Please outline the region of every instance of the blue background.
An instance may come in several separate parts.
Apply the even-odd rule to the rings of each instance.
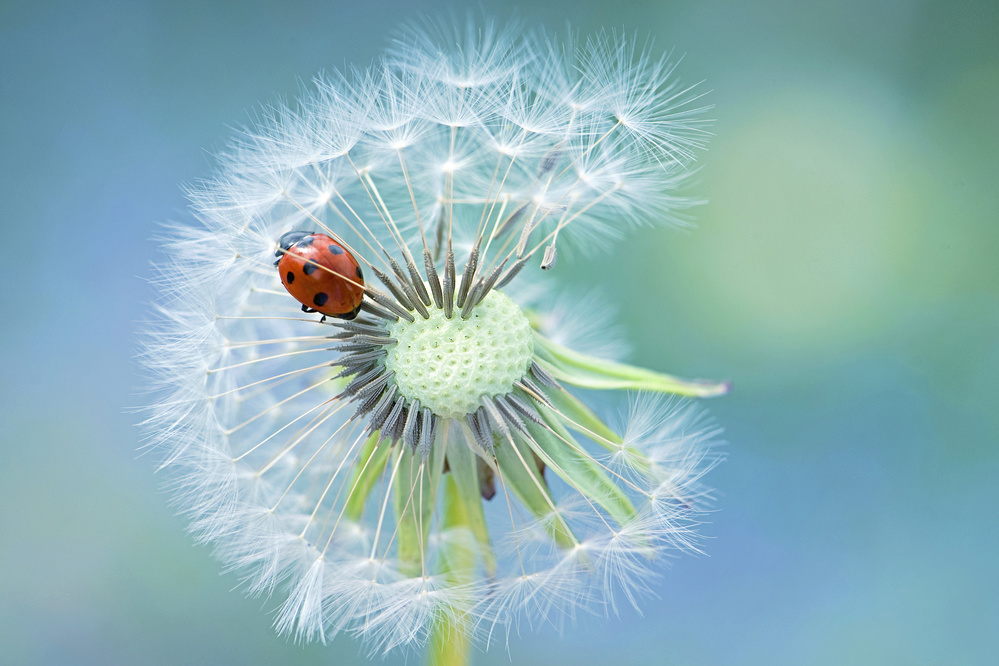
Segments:
[[[999,652],[999,466],[996,375],[999,369],[999,8],[995,2],[701,1],[606,3],[561,0],[517,6],[525,22],[561,30],[568,18],[584,35],[604,26],[651,34],[659,48],[687,54],[679,72],[687,82],[706,80],[718,123],[694,193],[707,197],[695,231],[649,230],[602,254],[598,263],[560,261],[561,278],[584,285],[601,284],[618,300],[637,363],[683,375],[733,379],[735,392],[708,405],[726,431],[728,461],[708,478],[721,492],[706,530],[708,557],[681,556],[653,587],[659,597],[618,618],[582,617],[560,637],[549,629],[512,638],[508,649],[477,656],[479,664],[985,664]],[[139,445],[134,406],[144,404],[135,335],[153,297],[150,264],[159,258],[157,222],[186,218],[180,184],[208,174],[211,156],[258,104],[289,94],[319,70],[372,61],[397,23],[420,15],[465,14],[460,4],[382,2],[44,2],[7,1],[0,5],[0,225],[7,250],[0,271],[0,661],[7,663],[363,663],[358,644],[339,638],[330,646],[297,646],[273,635],[273,602],[244,599],[203,548],[192,546]],[[483,13],[505,20],[516,4],[482,0]]]

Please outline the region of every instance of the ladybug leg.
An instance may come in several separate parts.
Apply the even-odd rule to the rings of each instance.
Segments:
[[[307,306],[303,304],[301,308],[304,313],[313,313],[318,311]]]
[[[323,315],[320,320],[319,323],[324,324],[327,318],[327,316],[326,315]]]

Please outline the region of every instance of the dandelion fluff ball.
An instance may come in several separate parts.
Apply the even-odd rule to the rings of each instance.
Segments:
[[[270,106],[221,153],[216,174],[188,190],[196,225],[171,227],[165,242],[168,259],[159,269],[159,318],[147,337],[144,359],[161,394],[144,424],[193,531],[240,578],[249,593],[275,599],[277,631],[302,640],[325,640],[343,631],[361,638],[372,652],[421,645],[437,636],[491,637],[520,623],[571,617],[577,609],[615,611],[620,598],[634,605],[671,549],[696,549],[695,525],[709,495],[701,477],[716,459],[710,448],[716,431],[700,410],[677,396],[706,397],[726,392],[725,384],[684,380],[605,358],[613,316],[588,309],[592,300],[556,299],[558,246],[594,250],[639,224],[680,222],[692,201],[677,194],[706,135],[698,94],[675,81],[673,62],[607,33],[578,43],[471,24],[457,31],[404,31],[376,66],[318,78],[294,103]],[[274,263],[289,251],[278,239],[329,237],[363,267],[363,302],[355,319],[322,316],[285,290]],[[607,421],[609,391],[633,391],[630,410]],[[584,320],[596,344],[556,324]]]

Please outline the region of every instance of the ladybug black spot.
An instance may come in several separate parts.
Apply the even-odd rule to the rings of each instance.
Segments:
[[[343,248],[337,244],[330,244],[327,249],[334,255],[339,255],[345,252]]]
[[[328,295],[324,292],[320,292],[315,294],[313,298],[313,303],[317,306],[321,307],[326,303],[328,299]]]
[[[317,270],[318,266],[316,263],[309,261],[304,263],[303,271],[307,276],[310,275]]]
[[[290,271],[288,271],[286,275],[286,282],[291,285],[294,281],[294,273]]]

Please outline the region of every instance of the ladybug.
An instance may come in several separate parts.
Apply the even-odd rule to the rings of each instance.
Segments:
[[[364,281],[362,270],[356,258],[340,244],[325,234],[302,231],[292,231],[282,235],[278,242],[280,249],[274,253],[280,258],[275,261],[282,283],[288,292],[301,303],[303,312],[318,312],[330,316],[348,320],[355,319],[362,305]]]

